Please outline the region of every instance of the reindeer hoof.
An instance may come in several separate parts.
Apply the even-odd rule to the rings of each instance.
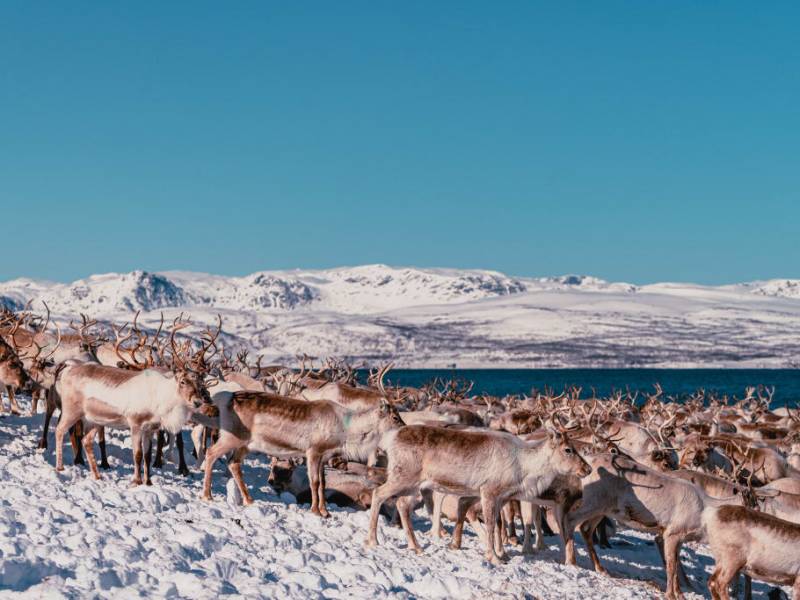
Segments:
[[[58,472],[63,472],[65,470],[63,466],[56,466],[55,469]]]
[[[411,548],[414,552],[417,555],[421,555],[423,554],[423,550],[421,548],[417,547],[415,548]]]
[[[204,494],[200,496],[200,498],[202,501],[211,502],[212,500],[212,496],[209,494]]]
[[[47,442],[45,441],[40,441],[37,447],[39,449],[47,449]]]
[[[131,487],[133,487],[138,486],[142,484],[142,479],[137,477],[138,478],[134,478],[131,483]]]
[[[152,480],[148,478],[145,482],[145,485],[150,486],[152,486],[153,485]]]
[[[111,470],[112,467],[107,462],[103,463],[101,462],[100,466],[99,464],[100,469],[107,470]]]
[[[186,477],[190,476],[191,473],[187,467],[183,467],[178,470],[178,473],[183,476]]]
[[[366,549],[372,549],[377,548],[378,544],[376,540],[372,540],[368,539],[364,541],[363,547]]]

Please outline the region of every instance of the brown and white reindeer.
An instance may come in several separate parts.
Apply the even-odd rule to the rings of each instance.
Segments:
[[[57,351],[60,344],[61,334],[60,329],[56,324],[57,336],[57,341],[46,354],[42,355],[43,349],[35,340],[31,339],[31,344],[35,350],[29,348],[17,350],[30,377],[32,385],[31,396],[31,415],[36,415],[39,401],[54,384],[55,378],[56,365],[52,358]]]
[[[160,429],[175,433],[182,428],[207,397],[207,393],[202,383],[203,373],[195,372],[173,344],[173,370],[150,368],[138,371],[89,363],[67,362],[57,375],[55,385],[51,388],[61,405],[61,417],[56,428],[56,470],[63,470],[63,437],[69,427],[81,420],[85,426],[82,442],[94,477],[100,479],[93,451],[93,439],[98,430],[103,427],[130,429],[134,458],[133,484],[142,484],[143,439],[149,440],[151,433]],[[150,485],[149,466],[145,461],[144,482]]]
[[[604,453],[588,458],[593,473],[584,480],[581,502],[565,516],[562,534],[564,539],[566,564],[575,565],[574,532],[579,525],[595,570],[602,573],[607,572],[599,560],[592,541],[591,532],[603,517],[610,517],[632,528],[655,533],[660,544],[662,539],[667,582],[666,597],[673,600],[682,597],[679,582],[679,554],[681,545],[687,541],[696,541],[702,538],[702,514],[705,507],[726,504],[743,504],[743,499],[739,495],[729,498],[717,499],[709,496],[693,483],[650,468],[625,455]]]
[[[195,420],[219,429],[219,440],[206,452],[205,471],[202,499],[211,500],[212,466],[220,456],[232,452],[228,466],[246,504],[253,503],[242,477],[241,462],[248,452],[256,450],[281,459],[302,456],[306,458],[312,498],[311,511],[323,517],[329,516],[326,506],[324,491],[323,466],[325,461],[335,456],[343,456],[348,459],[363,461],[373,454],[383,434],[404,424],[396,411],[386,400],[378,405],[355,410],[327,400],[309,401],[286,397],[266,392],[237,391],[214,394],[214,402],[219,411],[219,419],[208,419],[200,415],[195,415]]]
[[[11,346],[4,340],[0,338],[0,413],[4,412],[4,407],[2,397],[2,389],[5,389],[9,399],[9,407],[11,412],[15,414],[21,414],[20,409],[15,397],[15,391],[21,390],[29,381],[29,376],[24,367],[23,362]]]
[[[725,505],[708,507],[701,516],[707,541],[716,562],[715,568],[708,582],[710,594],[716,600],[729,600],[728,585],[740,570],[752,578],[774,584],[792,586],[794,598],[800,598],[800,525],[742,506]]]
[[[411,502],[422,487],[430,487],[436,491],[461,497],[480,497],[485,523],[497,523],[502,504],[509,499],[529,500],[538,497],[557,476],[572,473],[585,477],[592,470],[574,449],[563,431],[552,431],[547,440],[531,443],[504,432],[447,429],[414,424],[385,435],[381,445],[388,457],[387,482],[375,490],[371,506],[370,525],[366,546],[373,547],[377,545],[378,512],[383,501],[399,495],[398,508],[411,550],[422,552],[413,533],[410,517]],[[486,527],[486,557],[494,564],[502,560],[495,543],[495,526]]]

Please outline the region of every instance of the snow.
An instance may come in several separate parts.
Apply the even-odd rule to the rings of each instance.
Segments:
[[[347,356],[355,362],[393,360],[398,367],[446,367],[456,362],[459,367],[791,367],[800,353],[800,280],[774,280],[723,286],[669,283],[638,286],[579,275],[543,278],[517,278],[493,271],[399,268],[378,264],[325,270],[264,271],[236,278],[189,272],[103,274],[66,284],[21,279],[0,283],[0,302],[19,308],[30,299],[41,312],[40,300],[45,300],[58,320],[67,321],[82,311],[100,320],[129,321],[136,310],[141,310],[140,324],[156,327],[162,311],[169,320],[182,312],[189,313],[199,329],[214,324],[218,312],[224,317],[224,343],[260,353],[267,362],[292,362],[298,353],[311,352],[318,356]]]
[[[593,573],[581,541],[577,541],[580,568],[561,565],[558,538],[547,537],[547,548],[531,558],[522,556],[518,548],[510,548],[510,562],[497,568],[484,561],[478,538],[467,526],[462,551],[447,550],[448,539],[432,539],[427,533],[430,523],[422,509],[414,517],[424,553],[419,556],[407,550],[404,534],[381,520],[380,545],[376,550],[363,549],[369,514],[333,506],[329,521],[312,515],[287,492],[278,497],[267,483],[267,458],[254,455],[245,460],[244,475],[256,502],[245,508],[221,464],[215,468],[212,503],[199,500],[201,477],[195,470],[189,479],[178,475],[173,464],[155,472],[153,486],[130,487],[132,465],[128,432],[107,432],[111,469],[96,482],[85,467],[68,466],[62,474],[55,473],[51,434],[48,451],[35,450],[41,415],[0,418],[0,598],[97,598],[170,597],[213,598],[226,594],[234,598],[541,598],[659,598],[665,575],[650,535],[624,530],[612,538],[613,549],[599,551],[611,577]],[[683,565],[699,594],[688,594],[687,598],[700,598],[713,562],[701,545],[689,545],[682,550]],[[756,598],[768,588],[755,584]],[[27,409],[30,401],[23,397],[20,404]]]

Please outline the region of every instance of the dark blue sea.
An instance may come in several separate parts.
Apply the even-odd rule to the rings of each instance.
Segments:
[[[409,369],[390,371],[386,378],[393,383],[412,386],[421,386],[437,377],[449,379],[454,377],[475,382],[473,393],[485,392],[493,395],[520,394],[530,393],[533,388],[541,390],[547,387],[559,392],[568,386],[576,385],[583,388],[583,397],[590,395],[593,387],[599,395],[605,396],[615,389],[629,389],[652,392],[655,383],[660,383],[666,395],[686,395],[700,388],[742,398],[746,386],[766,385],[775,387],[773,408],[786,402],[795,406],[800,400],[800,369],[459,369],[453,370]]]

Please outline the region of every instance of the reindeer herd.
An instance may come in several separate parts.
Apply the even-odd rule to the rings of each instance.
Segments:
[[[30,392],[34,415],[41,400],[46,404],[40,448],[47,448],[51,416],[61,412],[55,429],[55,470],[64,470],[63,439],[69,437],[75,464],[87,462],[95,479],[107,465],[105,427],[130,429],[133,452],[133,484],[151,484],[151,469],[161,467],[166,444],[177,447],[180,473],[188,475],[182,431],[191,428],[192,452],[204,474],[201,499],[211,500],[213,465],[223,457],[245,505],[253,502],[242,473],[242,461],[250,451],[270,456],[269,482],[277,489],[292,491],[300,502],[306,497],[313,513],[327,518],[329,501],[370,511],[366,547],[378,545],[379,513],[402,525],[411,550],[420,553],[411,513],[424,504],[432,518],[431,536],[443,536],[442,517],[454,522],[451,549],[458,549],[467,522],[483,541],[487,561],[501,564],[522,523],[522,551],[529,554],[542,547],[546,528],[560,532],[565,563],[576,565],[575,530],[579,531],[596,572],[605,573],[594,544],[607,545],[612,522],[654,534],[665,565],[667,598],[681,598],[681,586],[691,585],[681,568],[680,549],[688,541],[706,542],[717,564],[707,584],[712,598],[729,598],[729,587],[741,572],[748,578],[791,587],[800,600],[800,413],[788,407],[771,410],[773,389],[749,387],[741,400],[701,391],[684,398],[667,397],[659,387],[644,396],[627,391],[600,398],[576,388],[500,398],[474,394],[470,383],[438,380],[418,389],[384,384],[390,365],[371,371],[367,382],[358,382],[358,372],[344,361],[329,359],[316,371],[304,356],[300,369],[249,363],[247,353],[229,354],[219,340],[222,322],[192,338],[185,332],[190,323],[181,316],[165,327],[163,316],[156,331],[140,328],[137,318],[122,327],[82,318],[63,326],[51,321],[47,307],[44,315],[6,311],[0,315],[0,384],[6,391],[11,412],[21,412],[14,393]],[[100,448],[100,467],[94,453],[95,438]]]

